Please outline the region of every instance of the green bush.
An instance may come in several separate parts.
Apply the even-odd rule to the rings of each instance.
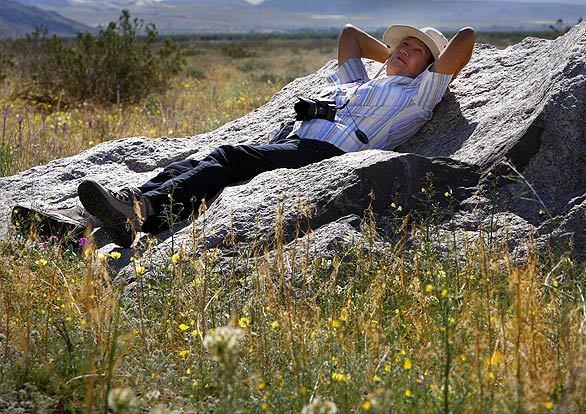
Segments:
[[[186,69],[186,74],[190,77],[194,79],[205,79],[206,77],[205,71],[201,68],[199,67],[191,66]]]
[[[266,70],[270,68],[266,61],[258,59],[250,59],[242,62],[236,65],[237,69],[245,73],[253,72],[257,72],[260,70]]]
[[[225,43],[220,46],[220,50],[223,55],[233,58],[238,59],[243,58],[256,57],[258,54],[245,48],[242,44],[236,43]]]
[[[4,80],[7,74],[8,69],[12,66],[12,62],[10,54],[7,49],[7,48],[5,44],[0,44],[0,83]]]
[[[166,39],[162,45],[158,42],[156,27],[152,24],[146,24],[140,19],[131,19],[128,10],[123,10],[118,22],[111,22],[95,36],[89,33],[79,33],[73,41],[56,36],[50,38],[37,36],[29,39],[38,45],[36,64],[28,76],[32,80],[20,96],[32,101],[52,104],[91,100],[100,103],[136,102],[152,92],[166,86],[170,77],[180,71],[184,62],[177,45]],[[144,29],[144,36],[139,35]]]

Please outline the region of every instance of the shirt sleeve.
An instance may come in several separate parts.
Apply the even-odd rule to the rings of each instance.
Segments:
[[[433,111],[433,109],[442,99],[448,87],[453,75],[449,74],[444,74],[436,72],[430,71],[428,66],[414,81],[416,88],[413,96],[413,100],[416,105],[423,110],[429,112]]]
[[[370,80],[363,62],[361,58],[352,58],[347,60],[341,65],[337,69],[334,73],[327,78],[332,84],[339,85],[354,82],[366,82]]]

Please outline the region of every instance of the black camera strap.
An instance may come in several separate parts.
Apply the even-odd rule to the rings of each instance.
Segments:
[[[350,108],[346,109],[347,106],[363,84],[360,84],[354,91],[347,99],[345,103],[339,107],[336,107],[336,110],[341,110],[345,109],[350,117],[356,129],[355,132],[356,135],[359,140],[367,146],[369,142],[369,137],[362,131],[361,131],[353,117]],[[339,85],[335,90],[340,90]]]

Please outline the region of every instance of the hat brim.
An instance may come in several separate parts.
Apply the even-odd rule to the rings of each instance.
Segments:
[[[405,37],[414,37],[422,41],[428,48],[432,54],[435,60],[437,60],[441,52],[437,45],[430,36],[415,27],[407,25],[391,25],[385,32],[383,35],[383,42],[393,51]]]

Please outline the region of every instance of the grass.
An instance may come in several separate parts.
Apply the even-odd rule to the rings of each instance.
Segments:
[[[283,245],[277,232],[274,257],[252,247],[227,260],[215,250],[192,253],[200,243],[194,235],[189,249],[175,249],[157,270],[163,277],[154,280],[143,272],[149,260],[137,254],[134,260],[136,281],[124,294],[123,286],[113,285],[111,265],[120,258],[115,253],[100,255],[89,242],[82,250],[68,248],[53,240],[47,243],[9,239],[0,241],[0,411],[49,412],[226,412],[320,412],[318,405],[335,404],[339,412],[586,412],[585,281],[585,266],[564,254],[537,255],[530,240],[526,262],[517,263],[489,229],[474,241],[456,246],[452,238],[424,216],[405,224],[399,216],[377,223],[366,214],[361,238],[337,257],[310,259],[304,244],[297,247],[298,264],[289,272],[285,271]],[[11,97],[20,80],[12,75],[4,84],[0,100],[4,112],[0,161],[7,175],[59,157],[75,154],[102,141],[131,135],[162,136],[194,135],[214,128],[261,105],[289,80],[313,71],[335,56],[335,39],[278,39],[256,44],[248,38],[219,54],[218,41],[186,40],[188,67],[165,94],[151,96],[141,106],[101,108],[88,104],[73,108],[33,108]],[[383,227],[387,239],[383,251],[367,250]],[[406,243],[411,236],[419,243]]]
[[[432,241],[440,236],[437,228],[421,224],[411,230],[427,235],[419,245],[408,247],[402,238],[389,242],[383,252],[367,252],[377,225],[365,219],[362,239],[340,256],[294,268],[292,277],[285,277],[281,250],[271,259],[259,252],[243,252],[231,263],[222,262],[217,251],[187,254],[177,250],[158,270],[167,277],[156,281],[143,277],[142,258],[136,257],[136,281],[128,296],[112,283],[108,263],[119,259],[96,255],[89,246],[79,256],[56,245],[38,246],[4,242],[0,249],[3,342],[0,387],[4,396],[28,386],[28,398],[40,406],[43,397],[71,412],[104,412],[109,391],[127,389],[138,412],[157,406],[191,412],[299,412],[315,395],[334,402],[341,412],[547,412],[549,407],[581,413],[586,407],[583,397],[586,384],[584,373],[584,267],[566,256],[540,258],[531,252],[525,265],[515,265],[502,244],[489,245],[483,237],[465,247],[464,252],[452,248],[447,256]],[[210,336],[222,325],[236,329],[226,334],[242,336],[235,344]],[[295,254],[310,261],[303,246]]]

